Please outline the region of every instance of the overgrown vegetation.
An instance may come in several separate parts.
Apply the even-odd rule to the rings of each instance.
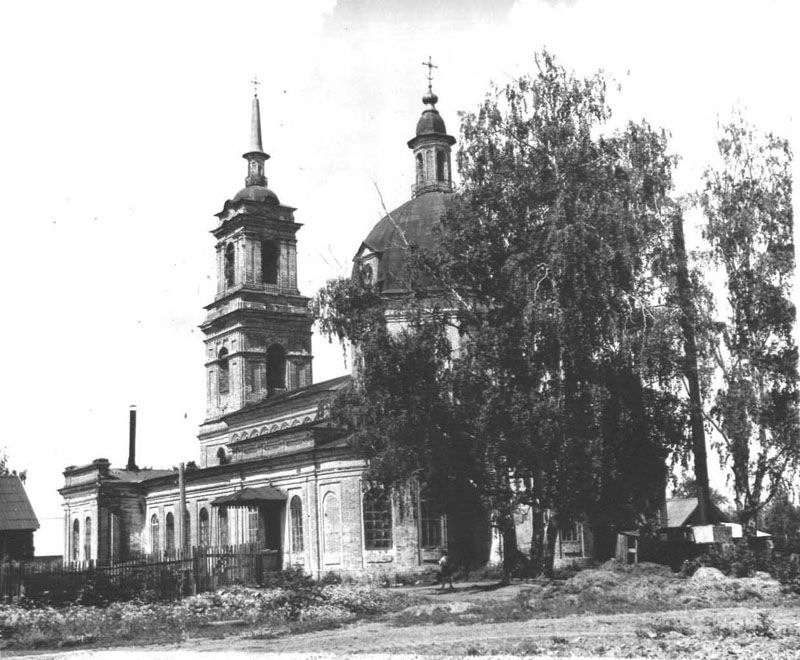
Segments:
[[[370,617],[398,609],[405,605],[406,599],[396,592],[369,585],[327,584],[294,574],[268,588],[235,587],[189,597],[177,603],[144,603],[140,601],[118,602],[102,606],[70,605],[55,607],[24,601],[11,605],[0,605],[0,649],[23,649],[94,645],[147,644],[181,641],[191,636],[223,636],[243,626],[263,636],[270,636],[335,627],[359,618]]]

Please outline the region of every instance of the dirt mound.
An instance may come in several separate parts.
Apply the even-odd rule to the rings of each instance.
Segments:
[[[598,567],[599,570],[629,574],[646,575],[669,576],[673,574],[672,570],[667,566],[649,562],[640,562],[636,564],[625,564],[613,559],[609,559]]]
[[[618,585],[625,577],[614,571],[599,568],[597,569],[586,569],[579,572],[567,580],[567,584],[576,589],[592,587],[612,587]]]
[[[730,580],[722,572],[714,568],[704,566],[697,569],[690,579],[690,583],[694,584],[704,584],[716,582],[720,583]]]

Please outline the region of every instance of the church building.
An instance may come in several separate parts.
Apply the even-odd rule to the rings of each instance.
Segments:
[[[314,384],[312,377],[311,338],[313,319],[308,300],[297,288],[297,242],[301,225],[295,219],[296,208],[283,204],[267,184],[265,164],[269,157],[262,145],[259,98],[252,100],[251,143],[244,157],[247,164],[245,186],[224,204],[212,234],[216,242],[216,292],[201,326],[204,335],[207,401],[205,419],[199,430],[199,461],[184,469],[138,469],[135,459],[135,409],[131,413],[129,461],[125,467],[112,467],[105,458],[65,469],[62,493],[64,514],[64,559],[67,563],[89,561],[105,564],[145,556],[169,556],[182,548],[255,543],[265,549],[271,569],[297,567],[316,577],[329,572],[354,575],[420,570],[435,563],[451,541],[451,552],[468,543],[479,549],[471,554],[489,560],[491,540],[488,516],[465,510],[447,516],[414,485],[401,495],[368,489],[363,477],[365,464],[328,420],[329,402],[350,380],[349,375]],[[415,178],[411,199],[379,221],[357,250],[354,262],[380,289],[387,302],[388,322],[402,324],[403,262],[407,244],[429,245],[435,238],[437,224],[454,200],[450,151],[455,142],[438,111],[430,83],[414,136],[407,143],[413,154]],[[590,554],[580,526],[563,546],[582,556]]]
[[[414,570],[436,560],[447,543],[447,519],[418,492],[407,498],[414,506],[401,506],[398,497],[367,489],[362,480],[364,464],[327,420],[330,399],[349,382],[349,375],[313,384],[311,345],[313,319],[308,300],[297,288],[297,239],[301,225],[295,219],[296,208],[283,204],[267,184],[265,164],[269,157],[262,145],[259,98],[252,100],[251,144],[244,155],[247,165],[245,186],[223,205],[215,230],[217,288],[201,327],[204,334],[207,399],[205,420],[199,428],[199,465],[182,470],[138,468],[135,461],[135,410],[131,411],[130,453],[127,466],[117,469],[101,457],[86,465],[66,467],[63,488],[65,562],[88,561],[107,563],[143,556],[174,553],[179,547],[232,545],[252,542],[265,546],[275,568],[301,567],[313,576],[332,571],[347,574]],[[424,228],[437,220],[451,191],[450,147],[454,142],[429,97],[410,147],[413,151],[417,177],[413,199],[394,213],[402,225]],[[368,236],[359,254],[369,248],[376,278],[382,278],[388,293],[395,285],[392,268],[398,265],[387,217]]]

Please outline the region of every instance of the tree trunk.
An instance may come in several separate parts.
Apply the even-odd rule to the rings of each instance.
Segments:
[[[532,532],[530,553],[531,569],[532,576],[536,577],[544,573],[546,569],[546,541],[547,525],[542,511],[532,508],[531,515]]]
[[[690,419],[695,475],[699,508],[699,524],[709,524],[710,496],[705,436],[702,413],[702,403],[699,380],[697,351],[695,331],[696,311],[693,302],[688,270],[683,227],[683,218],[681,212],[675,211],[672,221],[676,269],[677,293],[681,312],[680,317],[680,324],[684,337],[685,358],[684,363],[684,372],[689,388],[690,410]]]
[[[509,515],[503,514],[498,523],[498,529],[502,535],[503,545],[503,582],[507,584],[511,579],[516,563],[518,552],[518,548],[516,534],[516,527],[514,521],[513,515]]]

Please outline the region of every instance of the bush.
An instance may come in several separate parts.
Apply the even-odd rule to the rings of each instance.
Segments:
[[[770,572],[770,566],[766,556],[755,552],[750,548],[746,540],[742,540],[736,543],[724,546],[720,549],[712,548],[697,558],[697,567],[706,566],[718,569],[727,576],[746,577],[751,576],[757,571],[765,571]]]
[[[790,593],[800,594],[800,561],[785,556],[777,555],[773,555],[771,562],[770,574],[782,583],[785,592]]]
[[[676,536],[664,538],[655,534],[645,534],[639,538],[639,561],[648,562],[669,566],[675,571],[679,570],[686,561],[693,561],[698,553],[697,546],[681,536]]]

